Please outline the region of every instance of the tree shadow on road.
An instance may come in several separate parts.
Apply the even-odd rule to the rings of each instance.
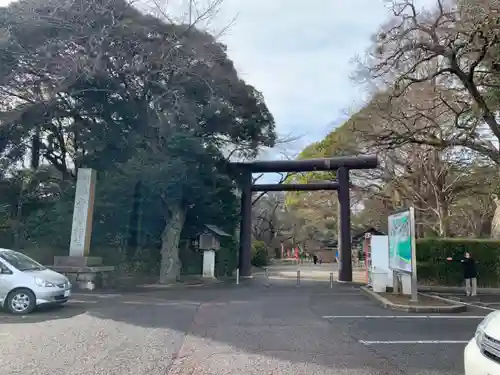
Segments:
[[[111,361],[130,350],[146,362],[152,354],[159,361],[172,362],[172,373],[187,374],[195,373],[218,374],[293,373],[310,374],[352,373],[359,375],[417,373],[426,372],[461,373],[461,361],[450,362],[449,358],[461,358],[461,349],[438,353],[420,352],[420,348],[368,347],[359,343],[357,339],[366,339],[357,329],[357,324],[363,324],[360,329],[368,334],[369,324],[382,324],[374,321],[369,322],[327,321],[322,315],[336,314],[369,315],[383,315],[384,311],[362,297],[353,286],[336,284],[332,290],[327,283],[306,282],[297,287],[293,281],[272,281],[266,284],[258,280],[236,286],[159,290],[146,293],[131,293],[85,296],[83,303],[71,303],[60,309],[40,310],[24,318],[0,313],[0,323],[40,323],[41,332],[48,329],[52,337],[57,338],[71,327],[71,332],[77,336],[84,331],[92,335],[95,330],[113,338],[116,330],[117,340],[125,340],[111,356]],[[412,350],[410,355],[403,350]],[[67,318],[63,324],[57,322]]]
[[[256,285],[211,289],[182,290],[138,296],[129,295],[125,300],[90,309],[87,314],[102,319],[116,321],[147,328],[162,329],[180,332],[186,337],[176,357],[182,358],[182,374],[201,369],[200,364],[207,373],[240,373],[252,363],[266,372],[281,370],[288,372],[287,367],[299,368],[301,373],[330,373],[335,369],[353,369],[358,374],[387,373],[398,374],[399,370],[388,361],[378,358],[348,334],[348,328],[334,332],[328,322],[318,317],[310,307],[310,295],[315,291],[315,286],[296,288],[293,283],[288,287],[269,288],[263,285]],[[223,369],[224,363],[231,363],[231,370]],[[349,287],[339,287],[352,293],[353,289]],[[328,291],[323,284],[320,291]],[[248,373],[255,373],[249,369]]]

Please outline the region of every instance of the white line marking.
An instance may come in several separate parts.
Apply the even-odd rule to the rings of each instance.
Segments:
[[[371,341],[359,340],[359,344],[360,343],[364,345],[388,344],[396,345],[397,344],[466,344],[470,341],[452,340],[417,340],[413,341],[409,340],[399,341]]]
[[[102,298],[115,298],[120,297],[123,295],[121,294],[104,294],[86,293],[82,293],[76,292],[72,294],[75,296],[89,297]]]
[[[473,307],[490,311],[497,311],[498,309],[486,307],[486,306],[475,305],[475,304],[464,302],[439,296],[435,295],[430,295],[432,299],[433,298],[439,299],[450,302],[454,304],[460,304]],[[423,295],[429,296],[429,294],[425,293],[420,293]]]
[[[99,302],[100,301],[92,301],[76,300],[69,300],[68,303],[72,303],[85,304],[95,304]]]
[[[143,301],[124,301],[123,304],[134,305],[143,305],[164,306],[170,306],[187,307],[198,306],[201,304],[199,303],[193,303],[169,302],[165,302]]]
[[[459,316],[451,315],[406,315],[408,316],[402,315],[380,316],[354,316],[356,315],[350,316],[344,316],[338,315],[340,316],[323,316],[324,319],[484,319],[486,316],[457,315]]]
[[[314,295],[317,296],[358,296],[362,297],[362,294],[358,293],[347,293],[337,292],[334,292],[330,293],[318,293]]]

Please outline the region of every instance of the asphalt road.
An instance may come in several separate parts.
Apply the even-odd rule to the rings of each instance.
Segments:
[[[360,294],[356,287],[336,284],[331,290],[326,282],[303,281],[298,288],[293,280],[270,280],[268,284],[259,279],[239,285],[168,290],[141,294],[107,295],[75,295],[72,302],[63,308],[44,310],[23,318],[0,314],[0,375],[25,375],[166,374],[261,375],[265,374],[434,375],[452,375],[463,374],[462,354],[465,342],[471,338],[479,321],[488,311],[479,309],[451,317],[428,317],[394,312],[380,308]]]

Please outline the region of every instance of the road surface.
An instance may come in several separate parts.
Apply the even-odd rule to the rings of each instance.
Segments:
[[[102,375],[106,374],[163,375],[185,374],[228,375],[276,374],[423,375],[455,375],[463,373],[462,354],[465,342],[471,338],[479,321],[488,311],[479,309],[448,317],[418,316],[382,309],[360,294],[356,287],[336,284],[330,290],[328,282],[304,281],[297,287],[294,280],[266,280],[258,279],[235,286],[218,286],[128,294],[101,294],[75,295],[73,301],[63,308],[37,312],[24,318],[0,314],[0,375]]]

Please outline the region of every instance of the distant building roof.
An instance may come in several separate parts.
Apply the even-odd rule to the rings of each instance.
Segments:
[[[372,227],[370,227],[368,228],[360,231],[356,231],[352,236],[352,241],[356,241],[365,237],[365,234],[369,233],[372,235],[385,235],[387,234],[380,231],[379,231]]]
[[[230,237],[231,235],[227,233],[218,227],[214,225],[205,224],[205,227],[216,234],[223,237]]]
[[[363,238],[364,238],[366,233],[370,233],[372,235],[385,235],[387,234],[380,231],[379,231],[372,227],[368,228],[360,231],[359,230],[353,233],[351,238],[351,242],[352,244],[356,244],[360,243]],[[334,248],[338,246],[338,240],[333,240],[329,241],[323,242],[323,246],[330,248]]]

